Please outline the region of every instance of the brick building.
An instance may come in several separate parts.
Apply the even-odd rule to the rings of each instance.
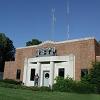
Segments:
[[[100,61],[100,45],[93,37],[89,37],[89,38],[76,39],[72,40],[62,41],[58,42],[48,41],[41,43],[43,44],[38,45],[25,47],[19,48],[16,49],[15,61],[10,61],[5,63],[4,76],[3,78],[6,79],[12,79],[16,80],[21,81],[26,85],[29,86],[33,86],[34,84],[34,78],[35,74],[38,74],[39,76],[39,81],[38,85],[41,86],[48,86],[53,84],[56,77],[56,76],[60,76],[64,77],[68,76],[71,77],[76,80],[80,80],[80,77],[84,76],[87,72],[88,74],[88,69],[92,68],[91,67],[91,63],[96,60]]]

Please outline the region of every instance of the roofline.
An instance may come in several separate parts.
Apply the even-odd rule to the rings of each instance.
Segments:
[[[52,40],[45,41],[38,45],[29,46],[25,47],[19,47],[15,49],[20,49],[29,48],[41,46],[48,43],[55,44],[68,43],[72,42],[83,41],[88,40],[95,39],[95,37],[85,37],[87,38],[74,39],[62,41],[54,42],[56,41],[50,41]]]

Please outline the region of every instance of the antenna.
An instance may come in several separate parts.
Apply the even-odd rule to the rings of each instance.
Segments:
[[[55,13],[55,8],[52,8],[52,29],[51,34],[51,38],[53,41],[53,36],[55,32],[55,24],[56,20]]]
[[[66,15],[67,19],[67,41],[69,38],[69,34],[70,28],[69,23],[68,19],[69,21],[69,12],[70,14],[69,5],[69,0],[67,0],[67,11]]]

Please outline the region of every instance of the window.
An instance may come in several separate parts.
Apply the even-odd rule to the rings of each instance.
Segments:
[[[16,75],[16,79],[20,79],[21,71],[20,69],[17,69]]]
[[[87,75],[88,73],[88,69],[81,69],[81,77],[83,77]]]
[[[31,69],[30,80],[33,81],[34,81],[35,71],[35,69]]]
[[[65,78],[64,77],[64,68],[59,68],[58,72],[58,76]]]
[[[49,73],[46,73],[45,76],[46,79],[50,78],[49,77]]]

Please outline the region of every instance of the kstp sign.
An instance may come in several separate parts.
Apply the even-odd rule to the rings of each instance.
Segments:
[[[55,48],[39,48],[41,49],[37,49],[37,56],[36,54],[37,57],[42,56],[56,56],[56,52]]]

